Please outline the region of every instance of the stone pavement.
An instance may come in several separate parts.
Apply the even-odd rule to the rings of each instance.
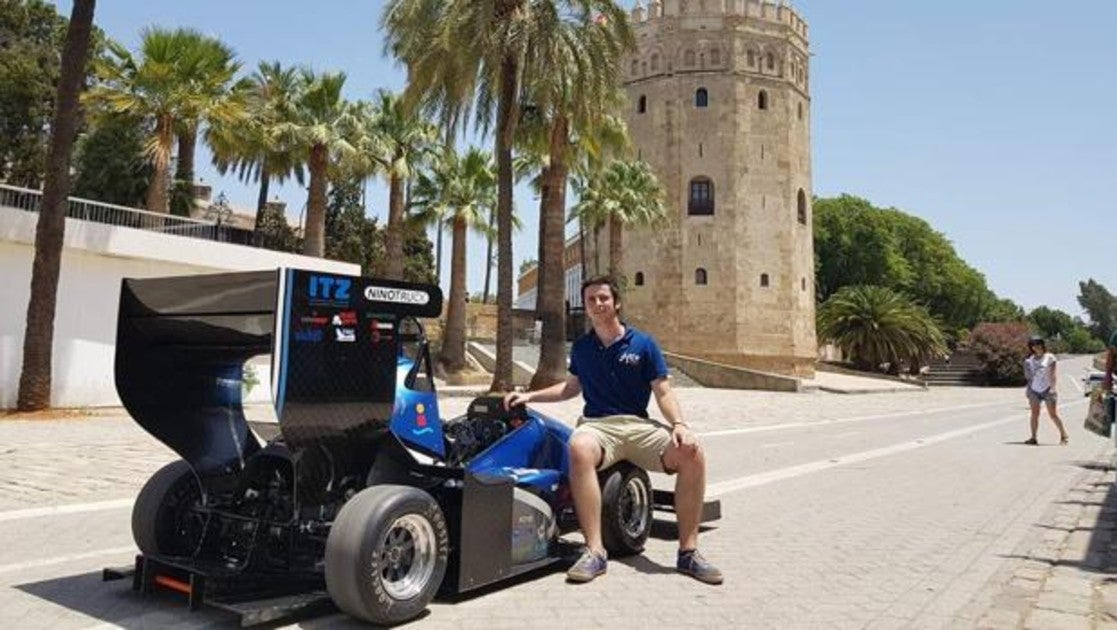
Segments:
[[[1042,532],[1026,544],[1019,555],[1021,562],[1011,571],[999,577],[1000,588],[976,626],[980,628],[1087,629],[1092,628],[1117,629],[1117,491],[1114,486],[1114,470],[1107,463],[1099,461],[1084,473],[1058,503],[1051,508],[1038,525]]]
[[[436,601],[416,628],[645,628],[649,625],[712,628],[763,627],[845,628],[958,627],[1112,627],[1117,600],[1107,575],[1117,576],[1117,556],[1109,556],[1117,499],[1111,497],[1110,444],[1081,430],[1081,399],[1064,390],[1064,416],[1073,436],[1070,447],[1023,447],[1018,444],[1026,410],[1020,391],[947,388],[869,396],[842,396],[819,392],[798,394],[681,388],[677,391],[686,417],[703,434],[711,456],[710,483],[722,500],[724,518],[703,536],[703,550],[726,571],[727,585],[715,589],[670,574],[674,548],[670,520],[662,522],[643,556],[610,562],[608,578],[580,587],[566,586],[559,572],[541,573],[456,601]],[[118,410],[100,410],[95,418],[40,421],[0,420],[0,626],[53,628],[206,626],[230,622],[213,612],[187,613],[170,601],[144,601],[132,596],[125,583],[100,584],[95,573],[101,566],[127,563],[131,548],[127,508],[45,518],[10,518],[14,511],[132,498],[151,472],[174,456]],[[568,423],[578,416],[578,400],[541,408]],[[311,628],[358,627],[340,614],[299,624]],[[463,412],[467,399],[445,399],[441,408],[448,417]],[[253,407],[252,416],[266,421],[268,409]],[[805,466],[814,472],[770,476]],[[1050,443],[1050,427],[1040,437]]]

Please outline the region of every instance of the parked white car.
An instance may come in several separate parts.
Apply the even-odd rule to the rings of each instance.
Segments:
[[[1102,382],[1104,379],[1104,374],[1102,371],[1094,370],[1088,370],[1083,377],[1083,387],[1084,395],[1088,397],[1096,389],[1101,386]]]

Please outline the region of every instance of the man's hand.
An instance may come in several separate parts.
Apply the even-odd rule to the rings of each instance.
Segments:
[[[672,442],[679,448],[685,451],[692,451],[697,449],[697,442],[696,438],[686,425],[682,423],[677,423],[672,427],[671,434]]]
[[[509,410],[513,407],[520,405],[525,405],[531,401],[531,394],[528,392],[510,392],[504,397],[503,402],[505,409]]]

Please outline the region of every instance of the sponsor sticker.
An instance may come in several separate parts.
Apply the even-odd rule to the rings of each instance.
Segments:
[[[430,295],[424,291],[389,287],[369,286],[364,289],[364,295],[367,300],[374,301],[404,304],[424,305],[430,301]]]
[[[335,329],[335,340],[338,342],[345,342],[347,343],[356,341],[355,330],[354,328],[348,328],[340,327]]]
[[[326,326],[329,322],[329,318],[323,316],[319,316],[315,313],[310,316],[304,316],[300,318],[300,323],[306,326]]]
[[[332,319],[332,324],[336,326],[355,326],[357,323],[357,313],[354,311],[342,311],[342,312],[335,314]]]
[[[324,333],[323,329],[307,328],[295,330],[294,337],[296,342],[307,343],[317,343],[323,341],[324,337]]]
[[[349,306],[352,279],[312,275],[309,279],[307,291],[308,302],[312,305]]]

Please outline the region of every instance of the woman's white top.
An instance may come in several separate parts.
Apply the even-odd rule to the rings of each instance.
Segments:
[[[1043,392],[1050,388],[1053,384],[1050,379],[1050,367],[1055,365],[1056,361],[1056,357],[1051,353],[1046,353],[1041,356],[1031,355],[1025,359],[1025,376],[1028,382],[1030,389],[1037,392]]]

